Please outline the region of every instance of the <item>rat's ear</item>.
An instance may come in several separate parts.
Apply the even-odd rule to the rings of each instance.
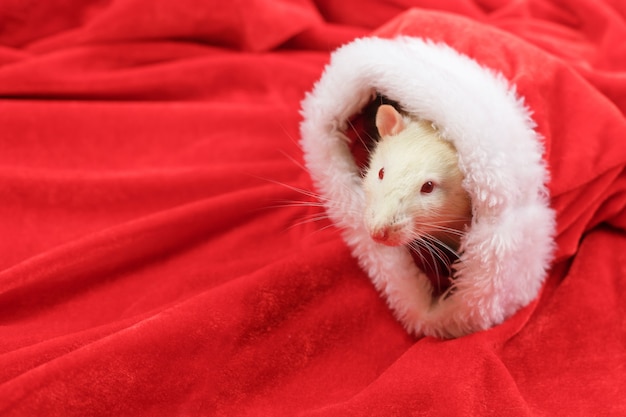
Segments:
[[[401,114],[391,105],[384,104],[379,107],[376,114],[376,126],[381,137],[397,134],[403,130],[405,126],[405,122],[403,119]]]

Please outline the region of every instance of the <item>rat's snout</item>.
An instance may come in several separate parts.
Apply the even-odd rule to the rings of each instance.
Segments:
[[[388,207],[372,206],[368,206],[365,211],[364,223],[371,239],[378,243],[390,246],[397,246],[402,244],[406,239],[404,216],[399,216],[396,210],[392,210]]]
[[[391,235],[389,226],[387,221],[381,221],[380,216],[377,216],[377,212],[370,206],[366,211],[366,215],[364,221],[366,228],[371,238],[376,242],[380,243],[384,243],[388,241]]]
[[[384,226],[379,228],[372,231],[371,232],[371,236],[373,240],[379,243],[384,243],[388,241],[390,236],[389,228]]]
[[[370,235],[373,240],[377,242],[389,246],[397,246],[403,244],[404,237],[403,234],[403,229],[398,225],[381,225],[381,226],[374,228],[370,231]]]

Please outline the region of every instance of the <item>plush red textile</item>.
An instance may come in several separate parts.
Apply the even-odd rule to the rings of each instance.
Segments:
[[[551,415],[626,415],[626,8],[621,1],[404,0],[395,2],[286,0],[235,2],[180,0],[57,0],[37,3],[4,0],[0,11],[0,416],[152,416]],[[313,222],[323,211],[289,202],[311,200],[296,189],[312,190],[298,147],[299,102],[320,75],[332,49],[358,36],[401,32],[442,40],[501,72],[522,90],[546,141],[553,207],[558,211],[557,257],[539,299],[497,328],[455,340],[413,339],[404,332],[351,256],[338,231],[325,220]]]

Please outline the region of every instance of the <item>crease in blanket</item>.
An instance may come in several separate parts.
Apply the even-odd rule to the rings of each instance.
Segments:
[[[307,168],[325,202],[326,210],[336,226],[342,230],[344,239],[398,319],[411,334],[451,338],[486,329],[500,323],[536,298],[550,266],[554,251],[555,215],[550,206],[546,184],[549,179],[542,139],[535,131],[531,113],[515,89],[503,76],[444,44],[413,37],[402,36],[391,39],[372,37],[358,39],[336,50],[318,82],[302,102],[301,144]],[[434,122],[445,140],[450,140],[457,149],[460,168],[465,177],[463,185],[472,200],[472,222],[461,242],[459,259],[455,262],[451,290],[445,295],[436,295],[426,274],[415,263],[406,247],[389,247],[372,241],[363,224],[362,217],[365,203],[360,170],[352,153],[348,131],[352,119],[379,94],[397,102],[407,113]]]

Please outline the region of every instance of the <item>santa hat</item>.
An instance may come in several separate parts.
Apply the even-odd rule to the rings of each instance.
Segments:
[[[302,103],[301,143],[306,165],[325,204],[329,217],[342,231],[345,241],[399,320],[412,334],[444,337],[456,337],[498,324],[537,297],[552,259],[555,221],[547,193],[548,170],[543,159],[543,143],[523,99],[503,76],[444,44],[414,37],[401,36],[391,39],[372,37],[355,40],[334,52],[321,78]],[[426,274],[416,264],[407,248],[381,245],[372,240],[363,223],[364,197],[361,171],[351,150],[352,144],[348,134],[351,120],[365,108],[377,94],[396,102],[409,114],[432,121],[443,138],[453,143],[458,152],[459,166],[465,178],[463,185],[472,200],[472,222],[461,243],[460,258],[455,265],[451,290],[444,296],[436,295]]]

